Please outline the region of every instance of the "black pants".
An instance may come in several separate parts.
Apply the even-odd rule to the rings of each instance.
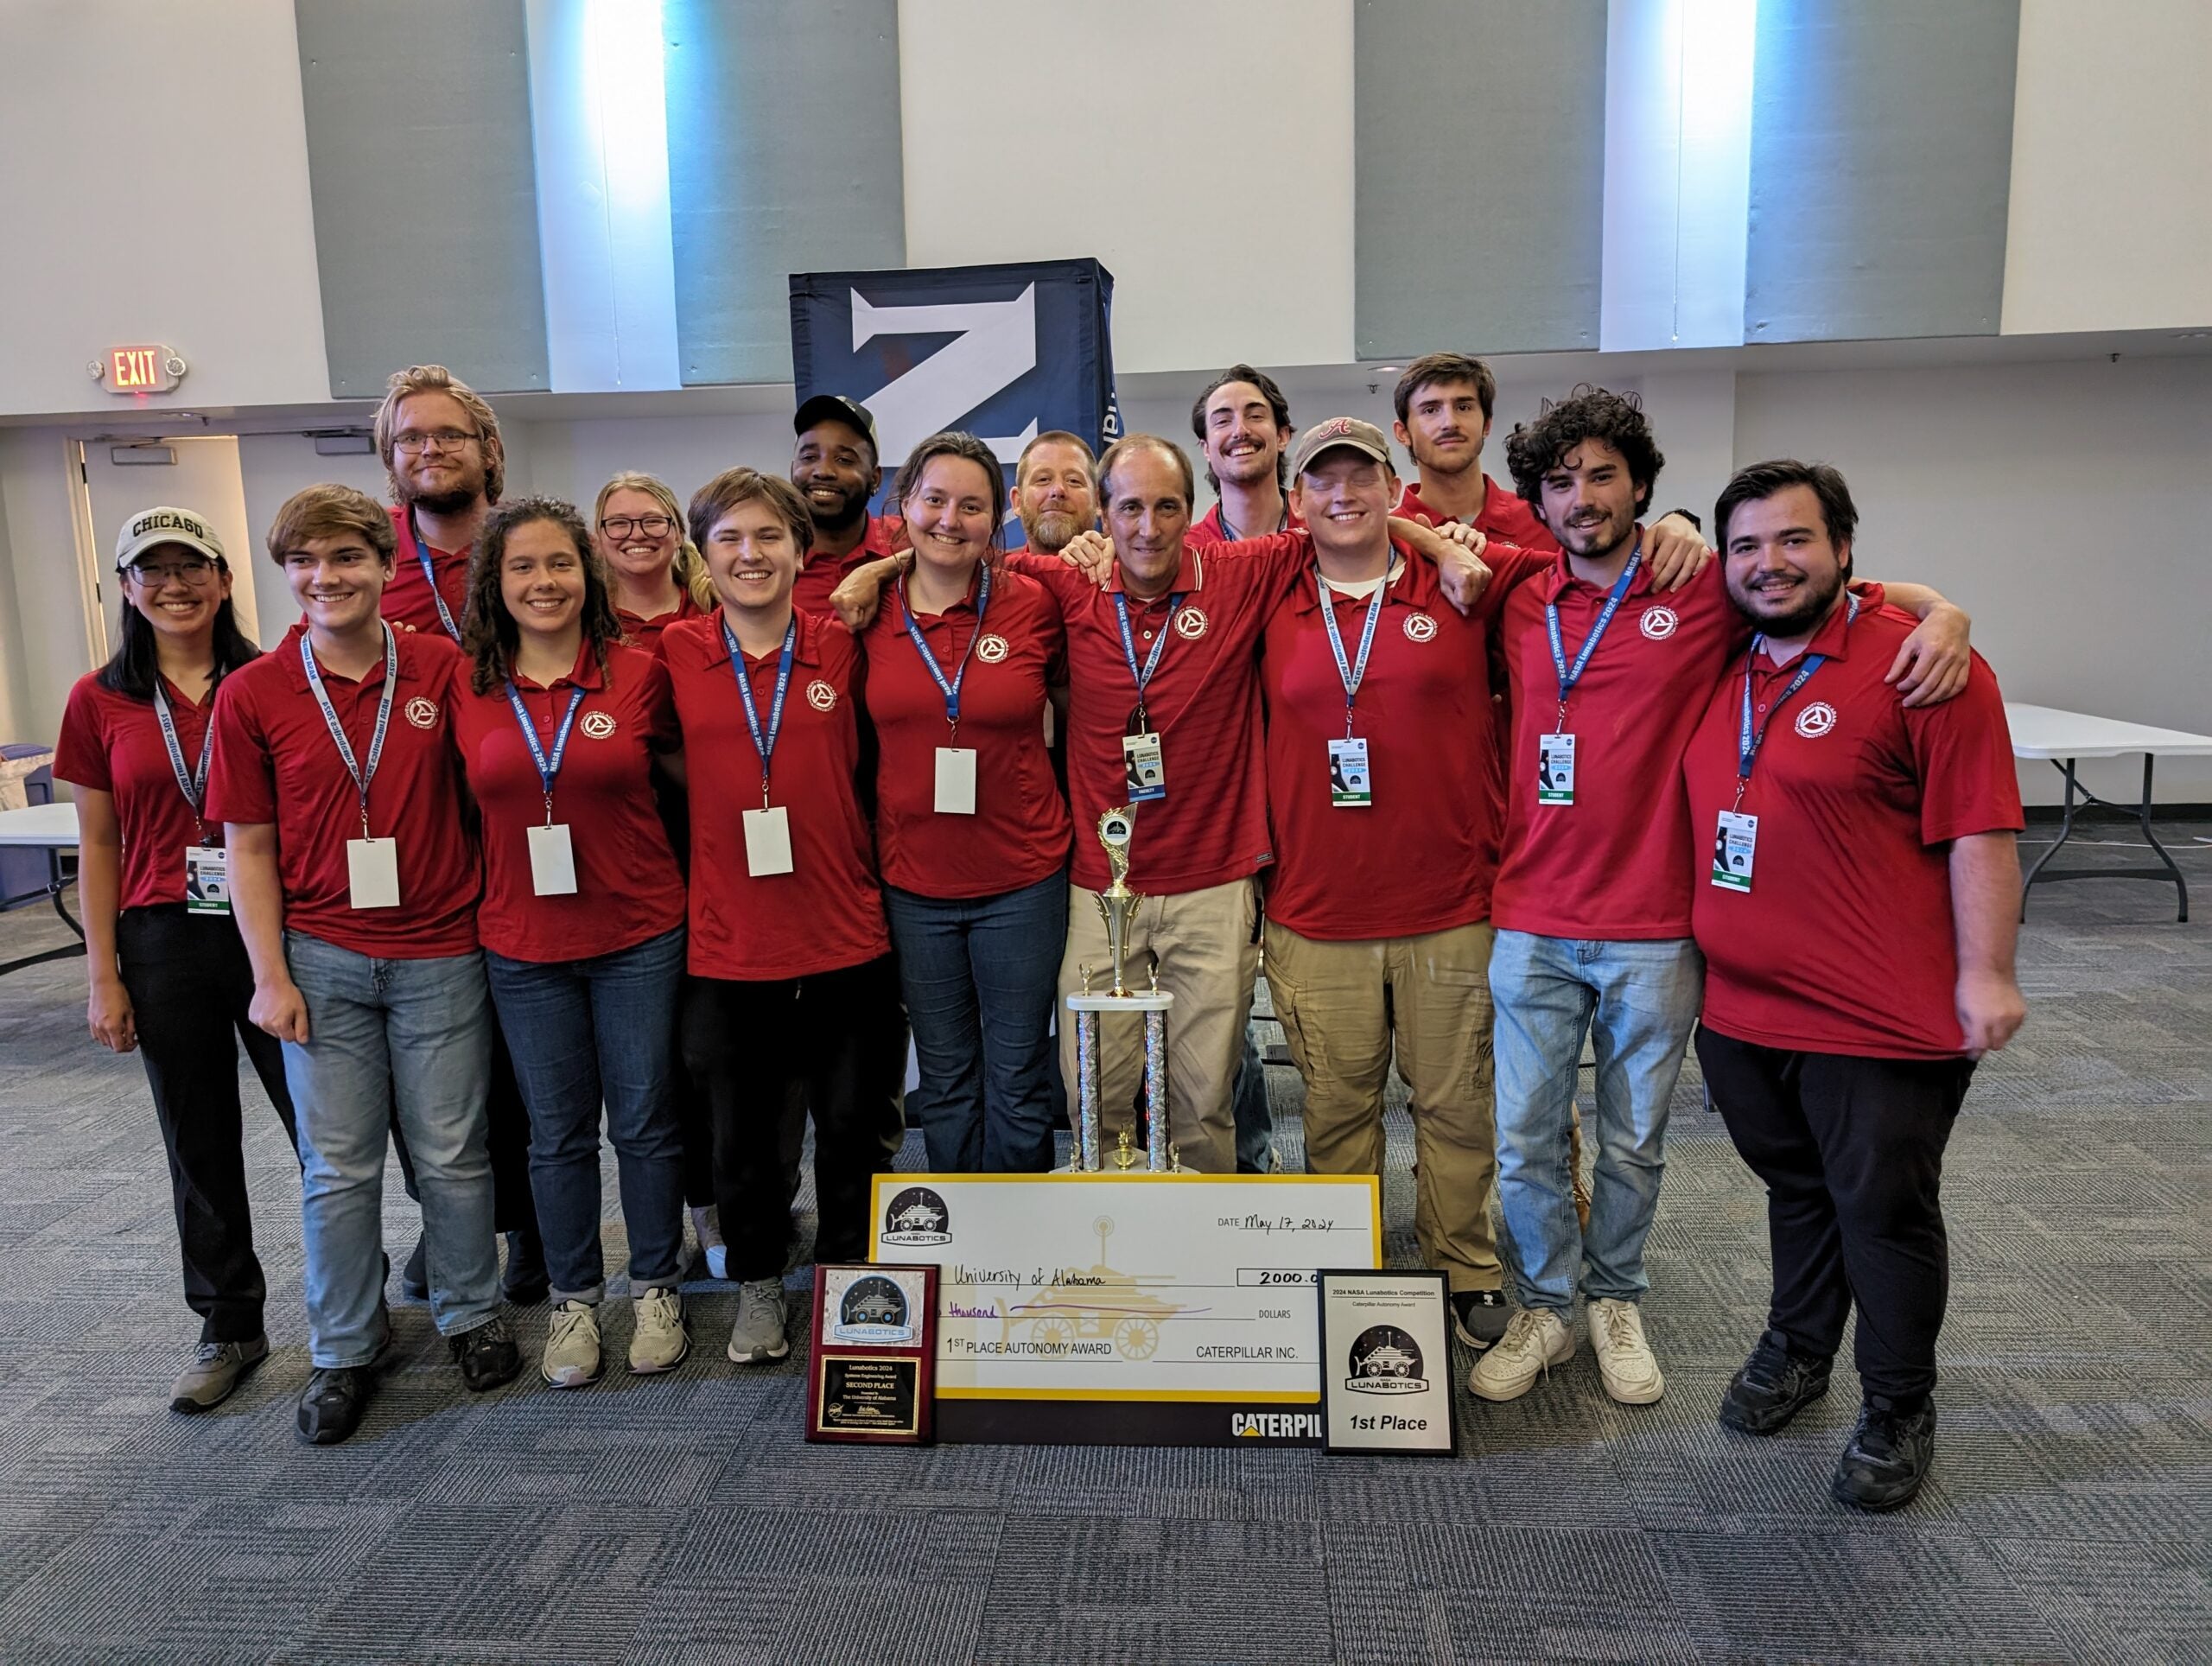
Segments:
[[[537,1218],[530,1181],[530,1122],[503,1031],[496,1022],[492,1026],[492,1058],[487,1100],[487,1147],[493,1186],[495,1231],[519,1231],[535,1237],[537,1231]],[[391,1136],[407,1195],[419,1204],[420,1199],[412,1159],[403,1135],[396,1098],[388,1110]]]
[[[182,903],[125,909],[117,921],[119,973],[134,1009],[139,1045],[168,1160],[187,1302],[202,1319],[202,1341],[246,1341],[263,1332],[266,1281],[253,1246],[244,1156],[237,1046],[241,1041],[296,1151],[296,1125],[279,1043],[247,1018],[254,982],[241,938],[229,918],[190,915]]]
[[[789,1218],[808,1110],[815,1119],[817,1217],[816,1260],[855,1261],[867,1256],[872,1176],[889,1171],[903,1137],[903,1119],[883,1084],[904,1071],[905,1021],[894,958],[887,956],[856,966],[798,980],[753,982],[694,977],[687,995],[682,1029],[685,1060],[705,1097],[713,1126],[715,1191],[733,1281],[777,1277],[785,1267]]]
[[[1835,1354],[1854,1300],[1859,1311],[1854,1360],[1868,1402],[1897,1410],[1916,1410],[1936,1383],[1936,1347],[1948,1296],[1948,1243],[1939,1201],[1942,1159],[1975,1061],[1876,1059],[1780,1050],[1736,1040],[1700,1026],[1695,1045],[1709,1091],[1739,1154],[1767,1186],[1774,1287],[1769,1323],[1798,1355],[1825,1358]]]

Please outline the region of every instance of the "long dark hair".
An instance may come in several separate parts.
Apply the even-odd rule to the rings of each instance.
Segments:
[[[122,601],[118,645],[95,678],[101,689],[150,703],[160,677],[157,633],[131,600],[127,587]],[[224,595],[219,602],[213,626],[213,666],[209,695],[224,677],[259,657],[261,650],[238,628],[231,597]],[[228,575],[227,563],[219,558],[214,563],[217,574]],[[121,580],[125,588],[134,581],[126,576]]]
[[[517,526],[547,521],[563,529],[577,551],[585,581],[581,626],[602,674],[607,669],[610,647],[623,641],[625,633],[614,610],[606,567],[576,507],[564,500],[534,495],[499,504],[487,516],[476,540],[470,570],[463,647],[474,662],[471,685],[476,693],[486,693],[510,678],[520,632],[504,601],[501,578],[506,538]]]

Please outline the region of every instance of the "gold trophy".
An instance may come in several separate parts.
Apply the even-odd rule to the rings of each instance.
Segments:
[[[1179,1167],[1169,1140],[1165,1020],[1174,996],[1158,988],[1156,962],[1147,989],[1133,990],[1128,987],[1126,964],[1130,929],[1142,898],[1127,885],[1136,807],[1127,805],[1104,812],[1097,824],[1097,836],[1109,860],[1112,882],[1096,897],[1110,947],[1112,982],[1108,992],[1093,992],[1091,968],[1081,967],[1082,989],[1066,999],[1077,1026],[1078,1094],[1076,1138],[1070,1167],[1078,1171],[1098,1171],[1103,1166],[1098,1040],[1101,1013],[1141,1014],[1145,1030],[1144,1070],[1147,1168],[1156,1173]],[[1128,1135],[1123,1130],[1114,1163],[1122,1170],[1135,1166]]]

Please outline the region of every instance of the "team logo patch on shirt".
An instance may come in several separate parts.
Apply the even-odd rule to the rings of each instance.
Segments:
[[[1669,607],[1654,606],[1643,611],[1640,617],[1639,625],[1643,634],[1654,640],[1662,640],[1673,635],[1679,627],[1679,617]]]
[[[806,696],[810,705],[819,711],[827,712],[834,709],[838,698],[837,690],[825,680],[817,679],[809,684],[806,690]]]
[[[1174,626],[1179,635],[1186,639],[1194,640],[1201,639],[1209,628],[1209,622],[1203,611],[1194,606],[1186,605],[1177,612],[1174,617]]]
[[[439,717],[439,708],[435,702],[425,696],[416,696],[408,701],[404,709],[404,715],[412,725],[421,729],[428,729],[435,726]]]
[[[1816,701],[1804,708],[1796,718],[1794,727],[1796,734],[1804,738],[1818,738],[1829,733],[1835,726],[1838,719],[1835,709],[1827,703]]]
[[[603,711],[595,710],[582,715],[579,721],[579,728],[588,738],[598,740],[608,738],[617,731],[617,721],[613,714]]]
[[[997,663],[1005,659],[1009,651],[1008,640],[996,633],[988,633],[977,641],[976,651],[978,658],[986,663]]]
[[[1435,618],[1425,613],[1410,613],[1404,620],[1402,629],[1408,639],[1415,643],[1426,643],[1433,639],[1438,628]]]

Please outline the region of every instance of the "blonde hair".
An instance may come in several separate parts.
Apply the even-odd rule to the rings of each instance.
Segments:
[[[307,486],[287,499],[279,509],[267,535],[267,553],[280,567],[285,564],[288,554],[312,540],[356,533],[378,552],[384,563],[390,566],[395,558],[397,537],[390,511],[366,494],[350,486],[326,483]]]
[[[719,605],[702,556],[687,527],[685,514],[671,489],[658,478],[640,471],[622,471],[612,477],[601,487],[591,514],[591,529],[595,537],[609,497],[618,490],[634,490],[652,498],[675,524],[679,534],[679,545],[672,563],[672,575],[702,611],[713,612]]]
[[[418,393],[435,392],[445,393],[459,403],[476,426],[485,455],[486,503],[496,504],[502,495],[505,480],[504,446],[496,414],[480,395],[440,365],[418,365],[391,374],[387,391],[374,420],[373,437],[377,453],[385,462],[394,501],[404,500],[392,453],[397,409],[404,400]]]

